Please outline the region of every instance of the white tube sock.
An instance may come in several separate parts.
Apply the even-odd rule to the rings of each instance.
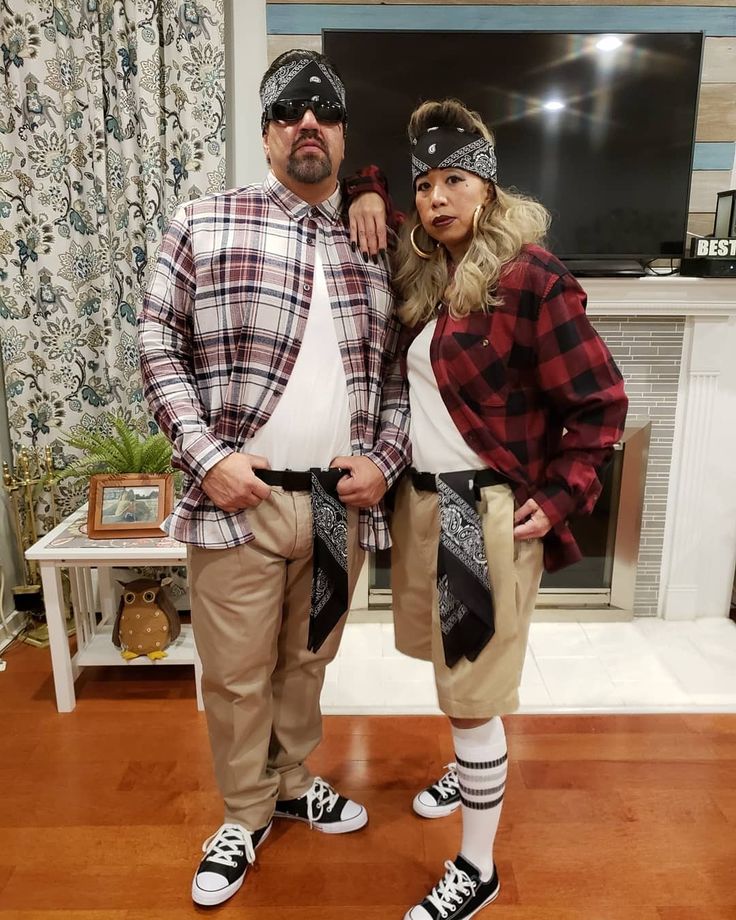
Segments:
[[[452,728],[461,797],[462,823],[463,827],[461,854],[478,868],[484,881],[490,880],[493,870],[493,846],[500,818],[507,773],[507,750],[505,733],[501,717],[495,717],[478,727],[469,729]]]

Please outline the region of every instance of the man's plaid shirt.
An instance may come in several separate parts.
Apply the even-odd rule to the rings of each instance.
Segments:
[[[545,539],[545,565],[550,572],[579,559],[581,554],[565,520],[572,513],[590,513],[602,489],[598,474],[622,434],[628,404],[621,375],[608,350],[586,317],[586,294],[564,265],[543,248],[529,245],[504,272],[496,294],[502,302],[487,312],[475,312],[456,320],[441,308],[429,353],[442,399],[465,442],[491,467],[510,478],[520,504],[533,497],[554,525]],[[420,324],[404,331],[401,350],[404,375],[408,348],[424,326]]]
[[[391,485],[408,462],[408,398],[395,359],[399,333],[386,263],[366,263],[352,251],[340,193],[313,207],[289,191],[271,173],[263,185],[251,186],[189,202],[178,210],[165,235],[139,320],[139,335],[144,391],[157,422],[174,446],[174,464],[188,475],[185,492],[167,523],[168,533],[180,541],[211,548],[231,547],[252,540],[246,512],[225,513],[210,501],[199,485],[209,469],[243,445],[271,415],[294,367],[307,319],[313,285],[315,245],[319,244],[347,383],[351,420],[351,452],[371,458]],[[361,511],[360,544],[371,550],[387,547],[389,539],[382,505]]]

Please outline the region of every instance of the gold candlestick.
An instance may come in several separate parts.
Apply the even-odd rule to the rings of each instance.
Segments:
[[[10,499],[13,512],[15,534],[20,558],[23,569],[24,586],[28,584],[28,564],[24,554],[25,550],[23,539],[23,533],[17,491],[19,487],[7,463],[3,460],[3,483]]]
[[[12,588],[16,609],[27,613],[34,617],[42,617],[44,612],[39,566],[37,560],[26,560],[25,551],[38,540],[38,522],[35,504],[40,489],[48,489],[51,497],[51,508],[54,524],[58,524],[58,516],[56,498],[57,476],[50,447],[46,447],[42,455],[41,450],[22,448],[18,453],[14,469],[5,461],[2,465],[2,482],[11,502],[19,554],[22,563],[23,583]],[[44,624],[25,634],[25,641],[30,641],[35,634],[35,644],[47,644]]]
[[[34,475],[35,471],[33,467],[35,457],[24,448],[19,452],[17,467],[20,474],[20,482],[24,495],[24,523],[23,541],[26,548],[35,544],[38,538],[35,509],[34,486],[40,482],[40,478]],[[40,580],[37,561],[31,560],[29,564],[29,580],[31,584],[38,584]]]

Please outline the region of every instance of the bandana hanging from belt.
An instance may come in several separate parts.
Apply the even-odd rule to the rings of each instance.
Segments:
[[[348,609],[349,601],[347,542],[348,536],[347,509],[337,496],[337,484],[344,472],[336,469],[323,471],[313,469],[311,473],[312,485],[311,491],[313,524],[313,571],[308,646],[310,651],[316,652]]]
[[[457,473],[443,473],[436,476],[440,524],[440,540],[438,550],[437,578],[440,623],[446,664],[451,667],[464,656],[473,662],[494,634],[494,607],[489,578],[488,566],[481,522],[477,509],[472,474],[465,471]]]

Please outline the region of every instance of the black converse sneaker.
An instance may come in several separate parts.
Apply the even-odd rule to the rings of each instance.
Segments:
[[[192,897],[195,903],[204,906],[213,906],[223,903],[239,890],[243,883],[248,866],[255,861],[255,849],[263,843],[271,831],[272,825],[270,821],[266,826],[253,832],[249,832],[239,824],[227,823],[223,824],[216,833],[205,841],[202,848],[205,855],[200,863],[192,883]]]
[[[310,827],[325,833],[334,834],[346,833],[360,829],[368,822],[368,814],[363,806],[338,794],[331,785],[319,777],[315,777],[311,788],[303,795],[296,799],[276,801],[274,816],[309,822]]]
[[[495,865],[491,879],[487,882],[482,882],[478,869],[460,854],[454,861],[445,862],[446,873],[444,877],[419,905],[414,906],[406,914],[403,920],[438,920],[450,917],[454,920],[468,920],[498,897],[500,885]]]
[[[456,811],[461,803],[456,763],[446,764],[447,772],[437,781],[423,790],[414,797],[412,805],[414,811],[421,816],[429,819],[444,817]]]

